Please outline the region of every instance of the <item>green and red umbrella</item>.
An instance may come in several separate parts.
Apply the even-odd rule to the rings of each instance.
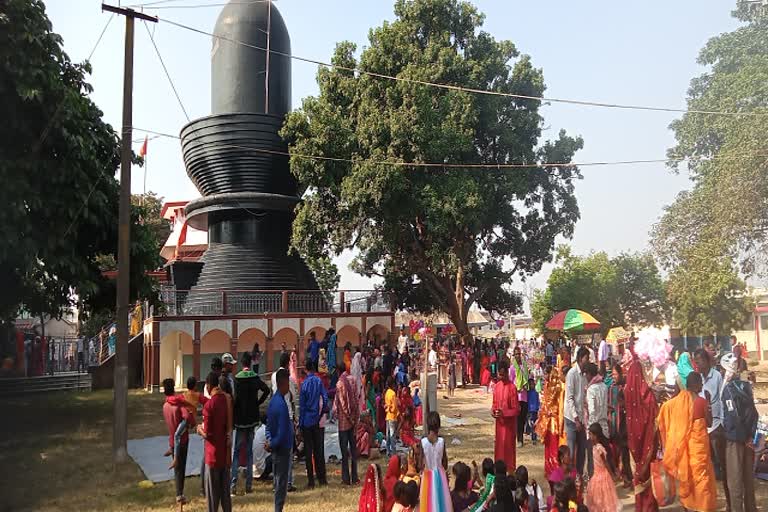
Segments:
[[[574,309],[568,309],[555,314],[546,324],[546,328],[551,330],[566,331],[586,331],[599,329],[601,325],[595,318],[585,311]]]

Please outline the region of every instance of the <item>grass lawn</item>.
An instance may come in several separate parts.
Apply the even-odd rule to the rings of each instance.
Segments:
[[[58,393],[3,400],[3,419],[0,423],[0,467],[3,471],[0,487],[0,511],[101,511],[168,511],[173,509],[174,488],[171,481],[146,489],[139,488],[138,483],[146,478],[132,461],[115,472],[111,463],[111,445],[112,391],[76,394]],[[493,454],[493,425],[489,419],[490,397],[475,389],[459,390],[451,400],[440,398],[441,413],[449,416],[459,413],[465,418],[474,418],[471,425],[443,428],[450,462],[480,460]],[[328,468],[329,488],[288,494],[286,512],[355,511],[360,488],[345,488],[340,485],[340,466],[331,464]],[[167,434],[161,413],[163,396],[133,390],[129,397],[129,439]],[[272,509],[273,497],[271,484],[255,482],[253,495],[232,498],[235,511],[264,512]],[[527,445],[518,451],[518,463],[528,466],[531,477],[543,482],[543,447]],[[198,496],[199,478],[187,478],[186,493],[192,501],[184,510],[205,511],[205,500]],[[303,467],[295,465],[296,486],[301,490],[307,485]],[[768,498],[768,486],[760,484],[758,488],[758,503]],[[633,510],[631,497],[621,492],[626,511]],[[361,479],[369,461],[360,461]],[[385,459],[380,457],[373,461],[386,467]],[[682,510],[674,506],[665,510]],[[461,444],[451,444],[457,438]]]

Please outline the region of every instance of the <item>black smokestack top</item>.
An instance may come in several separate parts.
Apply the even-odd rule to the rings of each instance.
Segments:
[[[232,0],[222,11],[216,24],[211,56],[212,76],[212,115],[191,122],[181,130],[182,150],[187,172],[203,197],[189,203],[186,208],[188,223],[194,227],[208,230],[209,247],[202,259],[203,269],[187,300],[187,311],[204,312],[219,295],[205,289],[242,290],[316,290],[315,278],[301,259],[287,254],[295,205],[299,202],[296,183],[290,173],[287,144],[278,135],[291,104],[291,64],[289,56],[273,54],[273,50],[290,55],[290,40],[286,26],[277,8],[269,3]],[[267,61],[269,61],[269,94],[267,111]],[[229,308],[229,313],[247,313],[252,311],[233,311]],[[270,49],[269,59],[265,50],[268,45]]]

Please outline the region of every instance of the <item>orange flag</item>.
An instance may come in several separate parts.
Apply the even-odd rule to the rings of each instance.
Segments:
[[[147,150],[148,136],[145,136],[145,139],[142,145],[139,150],[138,155],[142,158],[146,156]]]

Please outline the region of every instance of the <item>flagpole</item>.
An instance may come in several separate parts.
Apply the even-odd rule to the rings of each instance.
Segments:
[[[147,155],[145,153],[144,160],[144,168],[143,185],[142,206],[144,202],[146,194],[146,181],[147,177],[148,159]]]

